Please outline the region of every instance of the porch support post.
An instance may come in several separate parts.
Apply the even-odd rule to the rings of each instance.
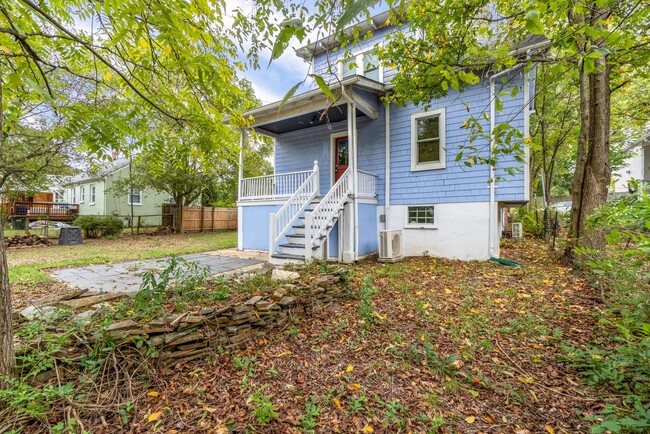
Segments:
[[[241,192],[242,184],[244,169],[243,165],[244,163],[244,155],[245,133],[245,129],[241,127],[240,132],[240,151],[239,156],[238,179],[238,199],[241,198]]]
[[[352,203],[347,207],[349,210],[349,219],[346,214],[346,223],[342,229],[346,231],[344,238],[343,262],[354,262],[357,258],[357,232],[358,228],[357,209],[357,156],[356,111],[356,106],[350,98],[347,98],[348,102],[347,107],[347,128],[349,148],[349,167],[352,172],[351,180],[352,186]],[[343,94],[347,96],[344,88],[342,89]]]
[[[239,201],[241,198],[241,194],[243,175],[244,151],[245,136],[245,132],[244,128],[240,128],[240,152],[239,156],[238,179],[238,195],[237,200]],[[243,250],[243,236],[244,226],[243,211],[243,207],[239,206],[238,209],[238,250]]]

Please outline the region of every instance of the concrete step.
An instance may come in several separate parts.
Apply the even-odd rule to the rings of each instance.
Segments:
[[[305,259],[304,255],[300,255],[279,253],[275,253],[270,256],[270,263],[276,265],[291,264],[295,264],[304,263]]]

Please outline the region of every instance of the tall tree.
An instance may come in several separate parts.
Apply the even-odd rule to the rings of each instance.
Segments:
[[[15,0],[10,2],[0,1],[0,67],[2,87],[3,136],[23,109],[13,101],[26,98],[47,104],[53,114],[66,120],[65,127],[55,131],[51,138],[82,138],[87,149],[99,157],[126,146],[124,138],[132,134],[133,119],[138,117],[145,126],[147,117],[139,114],[154,113],[185,130],[211,139],[212,149],[219,149],[231,129],[222,122],[227,115],[237,123],[245,122],[236,112],[241,105],[237,103],[245,93],[237,86],[236,71],[244,66],[234,61],[238,44],[224,22],[224,3],[218,0],[159,1],[154,4],[137,0],[110,2],[55,0],[48,2],[36,2],[32,0]],[[0,266],[0,339],[2,358],[0,377],[10,373],[13,365],[10,293],[6,267]],[[66,92],[60,84],[73,81],[83,84]],[[136,130],[139,135],[153,134],[151,130],[143,127]],[[6,265],[6,258],[2,250],[1,262]]]

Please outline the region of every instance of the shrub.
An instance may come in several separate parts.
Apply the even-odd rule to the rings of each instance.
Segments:
[[[76,218],[73,224],[82,228],[87,238],[95,238],[115,236],[119,235],[123,229],[123,223],[121,219],[117,217],[111,216],[87,215]]]

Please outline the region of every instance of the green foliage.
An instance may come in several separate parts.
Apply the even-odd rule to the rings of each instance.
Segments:
[[[120,218],[113,216],[87,215],[83,215],[76,218],[73,224],[82,228],[87,238],[114,237],[119,236],[123,229],[123,223]]]
[[[516,214],[515,220],[522,223],[524,233],[539,237],[543,236],[543,211],[540,217],[540,211],[534,210],[524,206],[517,209]]]
[[[35,386],[25,381],[13,378],[5,378],[4,380],[9,387],[0,389],[0,402],[13,409],[17,415],[24,415],[39,418],[45,418],[54,403],[60,399],[65,399],[72,398],[75,393],[75,387],[71,382],[60,386],[56,386],[51,384],[46,384],[41,387]]]
[[[206,293],[203,286],[210,273],[208,267],[173,255],[169,259],[165,268],[161,271],[153,270],[147,270],[143,276],[143,281],[138,292],[136,293],[134,307],[136,311],[144,313],[159,309],[164,301],[168,299],[171,294],[175,295],[179,301],[196,299]]]
[[[360,299],[359,308],[359,312],[363,321],[363,327],[366,328],[371,326],[377,320],[377,315],[372,298],[373,294],[375,294],[376,290],[373,283],[372,276],[366,276],[359,291]]]
[[[261,425],[265,425],[280,415],[275,410],[275,409],[270,396],[263,393],[265,388],[266,387],[261,387],[245,401],[249,404],[252,404],[252,412],[256,419]]]
[[[604,206],[591,216],[589,222],[591,229],[605,231],[608,244],[604,250],[582,248],[576,250],[590,270],[603,299],[607,299],[611,306],[599,315],[599,325],[607,332],[599,334],[602,338],[584,348],[566,347],[564,359],[572,366],[580,370],[590,384],[623,395],[625,407],[608,406],[601,414],[591,419],[596,422],[591,432],[598,433],[608,430],[615,432],[646,432],[650,424],[650,382],[650,273],[649,269],[650,241],[648,234],[650,227],[650,196],[642,190],[634,195],[621,198]]]
[[[315,428],[319,426],[318,419],[321,415],[322,411],[318,405],[318,398],[315,396],[311,396],[310,399],[305,402],[305,410],[304,414],[300,417],[298,422],[301,432],[306,433],[315,433]]]

